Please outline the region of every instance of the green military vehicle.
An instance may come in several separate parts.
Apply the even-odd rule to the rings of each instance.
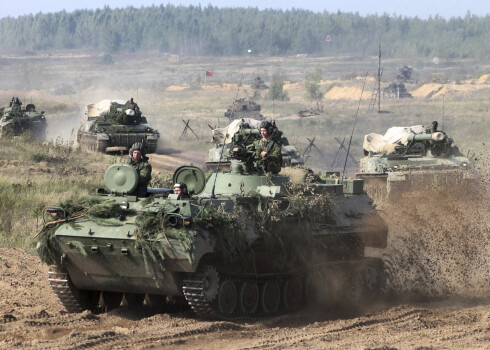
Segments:
[[[365,256],[365,247],[385,248],[387,243],[387,227],[374,208],[371,199],[363,192],[363,180],[332,178],[314,183],[307,181],[294,186],[286,175],[260,173],[253,159],[245,152],[233,158],[230,171],[224,172],[215,171],[207,180],[201,170],[193,166],[184,166],[174,171],[173,182],[186,185],[187,194],[169,194],[170,190],[149,188],[147,196],[138,197],[133,193],[139,179],[136,171],[129,164],[113,164],[106,171],[104,177],[105,188],[93,195],[44,209],[45,225],[39,236],[38,252],[43,262],[49,264],[49,284],[68,312],[77,312],[87,309],[104,311],[124,304],[136,307],[146,304],[159,305],[182,302],[187,303],[199,317],[217,319],[259,318],[294,310],[304,302],[316,301],[329,304],[354,305],[365,303],[380,292],[384,280],[382,259]],[[233,135],[233,143],[238,147],[246,146],[254,129],[243,127]]]
[[[255,102],[251,100],[244,98],[236,99],[233,103],[227,110],[223,115],[231,121],[237,119],[246,118],[250,118],[262,120],[266,118],[260,113],[261,109],[261,106]]]
[[[159,137],[159,132],[148,125],[146,118],[142,114],[137,104],[131,99],[127,102],[119,100],[103,100],[96,104],[91,104],[86,106],[86,111],[87,119],[82,124],[77,133],[77,140],[80,147],[87,151],[101,152],[118,151],[127,151],[133,144],[138,142],[143,143],[148,153],[154,153],[157,148],[157,144]]]
[[[44,115],[44,111],[40,112],[37,112],[34,104],[27,104],[25,108],[22,108],[22,102],[20,102],[18,98],[12,98],[9,106],[7,107],[0,108],[0,137],[8,135],[13,136],[18,136],[29,133],[34,137],[40,139],[46,139],[47,121]]]
[[[208,159],[206,162],[206,170],[215,169],[219,163],[222,170],[229,170],[231,163],[231,149],[233,145],[231,137],[225,137],[225,134],[232,135],[240,130],[240,125],[247,124],[254,129],[252,136],[255,139],[260,139],[260,135],[259,128],[261,121],[259,120],[248,118],[242,118],[235,120],[226,127],[213,129],[211,141],[215,143],[215,147],[208,150]],[[272,136],[281,143],[282,162],[282,167],[292,167],[304,165],[305,161],[304,157],[299,153],[295,146],[290,144],[287,138],[282,136],[282,133],[275,126],[275,134]],[[226,147],[222,147],[224,141]]]
[[[429,127],[420,125],[408,127],[392,127],[383,135],[371,133],[365,136],[363,145],[365,157],[360,160],[360,173],[356,176],[365,181],[365,187],[369,195],[378,200],[395,200],[417,191],[424,191],[430,188],[440,187],[444,188],[448,186],[460,184],[471,178],[470,163],[468,158],[462,155],[452,139],[444,132],[437,130],[437,121]]]

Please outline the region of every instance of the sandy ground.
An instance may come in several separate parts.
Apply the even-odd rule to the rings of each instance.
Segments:
[[[253,322],[202,321],[195,318],[191,311],[184,309],[168,313],[157,313],[148,307],[138,310],[123,307],[107,313],[95,315],[87,311],[77,314],[67,314],[63,309],[50,289],[47,280],[47,266],[41,264],[38,258],[20,249],[9,249],[1,248],[0,253],[0,348],[70,349],[81,348],[123,349],[131,347],[135,349],[189,349],[355,349],[488,349],[490,345],[490,298],[450,298],[414,303],[388,303],[370,306],[369,310],[348,314],[308,307],[296,313]]]
[[[488,178],[480,178],[474,182],[474,190],[466,186],[463,193],[455,190],[441,198],[430,198],[423,201],[423,195],[406,196],[400,205],[380,203],[382,213],[390,228],[388,248],[380,253],[387,265],[388,283],[387,295],[375,304],[366,305],[362,310],[323,309],[315,305],[306,305],[297,312],[260,320],[231,322],[199,320],[189,309],[184,307],[174,310],[156,310],[146,306],[140,309],[133,309],[123,306],[107,313],[93,314],[88,311],[77,314],[67,314],[50,289],[47,280],[47,266],[41,264],[37,256],[19,248],[0,248],[0,348],[53,349],[128,349],[319,349],[490,349],[490,239],[488,201]],[[169,162],[165,155],[156,155],[153,162],[156,167],[158,162],[177,165]]]

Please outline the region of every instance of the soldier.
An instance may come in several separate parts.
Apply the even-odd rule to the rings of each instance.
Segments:
[[[260,140],[256,140],[253,144],[253,149],[255,153],[255,159],[257,162],[258,168],[264,172],[279,173],[281,169],[282,162],[281,145],[280,141],[272,138],[274,131],[274,127],[272,123],[267,121],[263,121],[260,126],[260,133],[262,137]]]
[[[146,157],[144,148],[142,143],[137,143],[133,144],[129,152],[130,158],[127,163],[132,165],[136,170],[138,174],[138,184],[135,193],[138,196],[146,196],[147,192],[147,186],[151,179],[151,174],[152,168],[148,161],[148,157]]]
[[[432,123],[431,130],[430,128],[431,133],[434,133],[438,131],[437,129],[438,127],[438,123],[437,121],[433,121]]]
[[[12,105],[12,111],[21,111],[21,107],[22,103],[20,102],[18,97],[16,97]]]
[[[176,183],[175,185],[174,183],[173,192],[174,194],[178,195],[178,198],[176,199],[180,199],[184,198],[189,197],[189,196],[186,183]]]

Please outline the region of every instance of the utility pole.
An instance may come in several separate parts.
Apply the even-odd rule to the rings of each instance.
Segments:
[[[380,87],[381,81],[381,73],[382,75],[381,68],[381,48],[379,43],[378,52],[378,67],[377,78],[378,96],[378,114],[381,110],[380,105],[381,89]]]

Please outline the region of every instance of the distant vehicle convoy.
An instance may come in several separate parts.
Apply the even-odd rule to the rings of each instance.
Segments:
[[[143,143],[146,149],[146,153],[154,153],[157,148],[157,143],[160,135],[158,131],[150,127],[147,123],[146,117],[143,116],[137,104],[131,98],[129,101],[113,100],[103,100],[96,104],[91,104],[86,106],[86,111],[87,119],[82,124],[77,133],[77,140],[81,148],[88,151],[100,152],[128,150],[134,143],[139,142]]]
[[[34,104],[27,104],[23,109],[22,104],[18,97],[13,97],[9,106],[0,108],[0,137],[9,135],[12,136],[20,136],[29,133],[34,137],[38,139],[46,139],[47,122],[43,112],[37,112]]]

